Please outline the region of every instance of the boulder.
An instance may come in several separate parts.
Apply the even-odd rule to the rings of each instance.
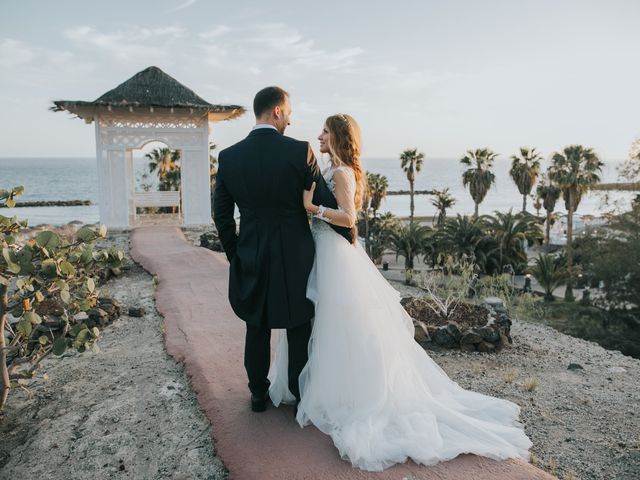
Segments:
[[[451,334],[448,330],[448,326],[444,326],[436,330],[433,336],[433,341],[439,345],[444,347],[451,348],[458,346],[458,342]]]
[[[496,346],[492,343],[485,341],[483,341],[476,345],[476,347],[478,351],[487,353],[488,352],[492,352],[496,350]]]
[[[460,340],[460,345],[472,343],[470,344],[477,344],[483,341],[482,337],[478,332],[473,329],[471,329],[464,333],[463,334]]]
[[[210,250],[219,252],[223,252],[223,248],[221,243],[217,234],[213,232],[203,233],[200,237],[200,246],[204,248],[210,249]]]
[[[485,341],[492,343],[498,342],[500,339],[499,332],[495,329],[489,326],[485,326],[478,329],[478,332],[482,337]]]

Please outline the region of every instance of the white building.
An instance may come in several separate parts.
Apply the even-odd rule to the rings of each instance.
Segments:
[[[211,223],[209,152],[209,138],[211,131],[211,123],[236,118],[246,112],[243,107],[236,105],[214,105],[204,100],[191,90],[156,67],[148,67],[94,101],[54,101],[53,111],[69,111],[89,123],[95,122],[96,148],[98,175],[100,222],[111,228],[127,228],[136,224],[136,207],[163,206],[177,206],[181,214],[180,218],[183,225],[199,225]],[[136,193],[133,164],[133,150],[140,149],[153,140],[163,142],[171,149],[180,150],[181,166],[180,190],[176,192],[154,192]]]

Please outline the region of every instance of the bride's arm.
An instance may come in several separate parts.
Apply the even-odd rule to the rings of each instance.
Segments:
[[[333,175],[333,180],[335,183],[335,195],[339,209],[334,209],[322,207],[322,213],[321,218],[334,225],[351,228],[355,225],[357,217],[355,205],[355,187],[354,183],[347,173],[343,170],[336,170]],[[322,206],[314,205],[305,200],[305,207],[311,214],[318,214]]]

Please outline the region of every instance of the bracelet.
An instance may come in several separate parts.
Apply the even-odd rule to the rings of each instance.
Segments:
[[[327,209],[327,208],[321,205],[318,207],[318,211],[315,215],[317,218],[327,222],[330,223],[331,221],[326,215],[325,217],[325,213]]]

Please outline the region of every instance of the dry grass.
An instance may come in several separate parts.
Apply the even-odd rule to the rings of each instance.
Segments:
[[[540,383],[538,379],[534,377],[530,377],[525,381],[524,386],[525,389],[530,392],[536,390]]]
[[[563,476],[563,480],[578,480],[578,478],[576,474],[573,470],[568,470]]]
[[[537,466],[541,463],[540,462],[537,456],[532,452],[531,451],[529,459],[529,463],[535,466]]]
[[[476,375],[482,372],[484,369],[483,365],[479,362],[472,362],[471,367],[471,371]]]
[[[555,458],[551,457],[548,461],[547,467],[547,471],[556,477],[557,473],[557,462]]]
[[[503,376],[505,383],[513,383],[514,381],[517,377],[519,373],[519,370],[514,368],[509,368],[504,371]]]

